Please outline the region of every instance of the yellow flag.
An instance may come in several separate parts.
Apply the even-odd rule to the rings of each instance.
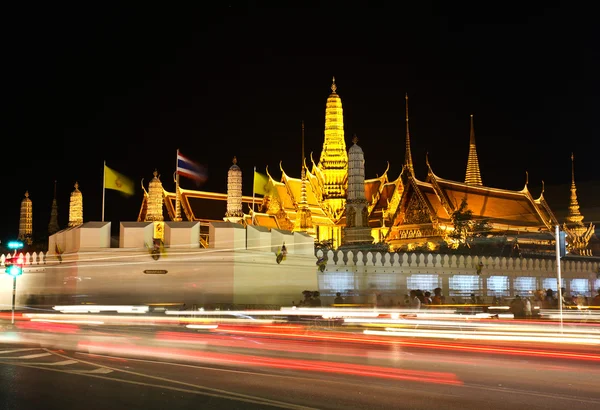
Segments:
[[[262,195],[270,195],[271,187],[268,176],[255,171],[254,174],[254,193]]]
[[[104,165],[105,181],[105,188],[119,191],[127,195],[132,195],[135,193],[133,180],[127,177]]]

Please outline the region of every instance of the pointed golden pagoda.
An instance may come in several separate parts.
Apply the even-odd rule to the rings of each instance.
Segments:
[[[304,135],[304,121],[302,121],[302,146],[301,150],[302,152],[301,175],[301,193],[300,200],[298,204],[298,215],[295,221],[295,230],[302,232],[309,232],[313,235],[314,231],[311,212],[308,206],[307,193],[307,178],[305,166]]]
[[[52,235],[60,230],[60,228],[58,222],[58,214],[56,194],[57,182],[55,179],[54,184],[54,195],[52,203],[50,221],[49,220],[48,231],[49,235]]]
[[[148,189],[148,199],[147,212],[145,220],[147,222],[164,221],[163,210],[163,188],[162,183],[158,174],[157,169],[153,173],[154,178],[150,181]]]
[[[470,118],[470,146],[467,167],[465,180],[465,184],[483,186],[482,182],[478,160],[476,148],[473,116],[471,113]]]
[[[414,170],[411,152],[410,136],[409,129],[408,101],[408,96],[406,92],[405,97],[405,101],[406,121],[405,119],[406,125],[406,135],[405,158],[405,165],[413,175],[414,174]]]
[[[587,228],[583,222],[584,217],[580,212],[580,207],[578,203],[577,192],[574,175],[574,156],[572,152],[571,156],[572,168],[572,181],[570,189],[571,193],[570,198],[569,210],[564,222],[563,228],[569,237],[570,247],[569,251],[574,254],[591,256],[591,249],[588,249],[589,242],[595,230],[595,226],[591,222]]]
[[[21,203],[20,214],[19,228],[18,239],[25,242],[27,245],[31,245],[33,241],[32,234],[32,220],[33,222],[32,213],[32,202],[29,196],[28,190],[26,191],[25,196]]]
[[[326,105],[325,136],[323,147],[318,165],[313,167],[313,174],[317,175],[323,188],[321,200],[332,219],[337,220],[341,218],[345,208],[345,199],[347,186],[348,158],[344,136],[343,112],[341,99],[336,91],[335,77],[333,77],[333,82],[331,88],[332,92],[328,98]]]
[[[70,197],[69,218],[68,227],[74,227],[83,224],[83,212],[82,193],[78,188],[79,186],[77,181],[74,186],[76,188],[72,192]]]
[[[241,222],[243,218],[242,201],[242,172],[240,168],[237,164],[237,157],[233,156],[233,165],[229,168],[227,182],[227,211],[224,220],[230,222],[237,223]]]

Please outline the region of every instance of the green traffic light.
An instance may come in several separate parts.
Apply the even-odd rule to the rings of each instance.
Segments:
[[[20,276],[23,272],[22,268],[19,266],[16,265],[12,265],[6,268],[6,273],[13,277]]]
[[[7,245],[9,249],[19,249],[23,248],[23,242],[19,241],[9,241]]]

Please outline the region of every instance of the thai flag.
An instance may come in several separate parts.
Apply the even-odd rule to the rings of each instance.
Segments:
[[[177,165],[176,172],[177,174],[194,180],[198,182],[205,182],[207,179],[207,173],[206,168],[185,157],[177,151]]]

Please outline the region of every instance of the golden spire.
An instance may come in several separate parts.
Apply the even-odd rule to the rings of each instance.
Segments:
[[[326,103],[325,136],[320,158],[319,162],[317,166],[320,172],[317,172],[322,189],[323,199],[331,217],[335,219],[340,218],[344,209],[344,201],[346,192],[348,165],[348,155],[346,149],[344,131],[342,101],[336,92],[337,88],[334,80],[332,87],[332,92],[329,96]]]
[[[298,206],[298,213],[295,222],[295,229],[302,232],[313,231],[312,216],[310,209],[308,208],[307,191],[307,183],[306,172],[304,164],[305,163],[304,148],[304,121],[302,121],[301,126],[302,154],[301,183],[301,194]]]
[[[234,156],[232,162],[234,165],[237,164],[237,160],[236,156]]]
[[[55,179],[54,184],[54,195],[52,203],[50,221],[49,220],[48,231],[49,235],[51,235],[59,231],[58,216],[57,201],[56,197],[57,187],[57,182]]]
[[[414,171],[412,158],[410,144],[409,124],[408,105],[408,96],[405,92],[405,97],[406,127],[406,136],[405,159],[405,166],[409,168],[409,169],[414,175]]]
[[[574,156],[572,152],[571,156],[572,166],[572,181],[570,190],[571,192],[570,198],[569,211],[566,220],[568,224],[583,226],[582,222],[584,218],[580,213],[578,201],[576,192],[576,188],[574,176]]]
[[[465,181],[466,184],[473,185],[483,185],[480,173],[476,148],[473,116],[471,113],[470,118],[470,146],[467,167]]]

